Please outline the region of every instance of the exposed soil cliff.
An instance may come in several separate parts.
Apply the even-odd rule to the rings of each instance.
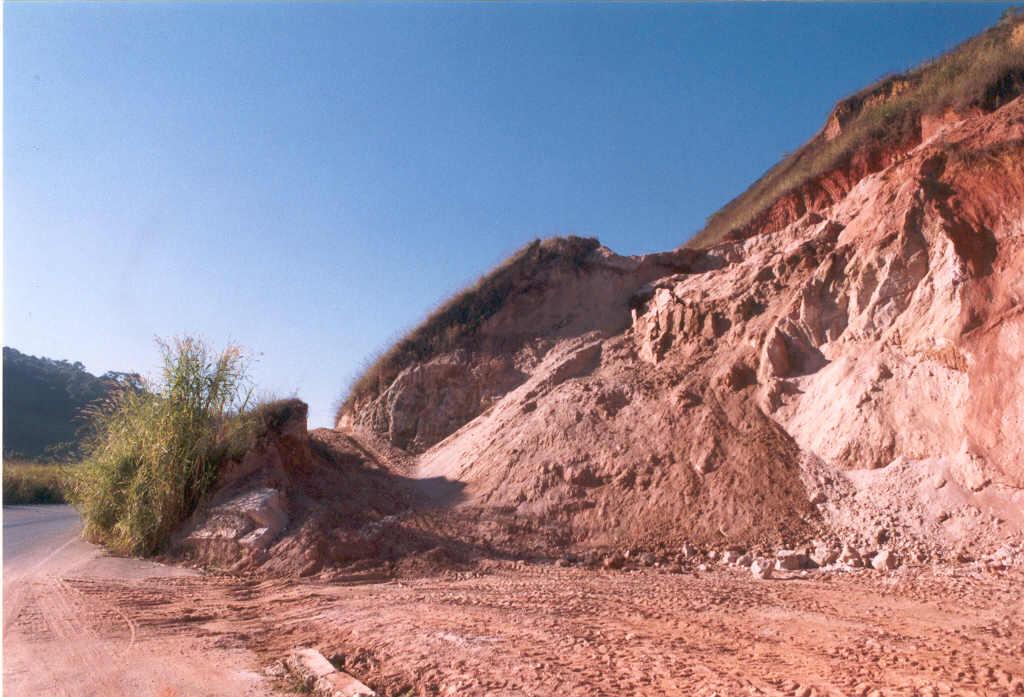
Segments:
[[[778,231],[811,210],[819,212],[841,200],[860,179],[885,168],[934,135],[945,124],[996,110],[1016,98],[1024,87],[1024,13],[1010,9],[999,23],[941,56],[903,74],[890,76],[837,103],[820,132],[792,154],[787,155],[742,193],[710,217],[705,226],[687,245],[691,247],[706,247],[725,240]]]
[[[280,433],[233,472],[178,543],[190,555],[274,566],[276,558],[305,573],[366,558],[544,554],[615,548],[667,551],[685,546],[768,548],[820,539],[851,545],[851,556],[885,547],[912,559],[947,558],[1004,543],[1024,530],[1024,104],[1015,63],[1024,44],[1020,17],[1013,17],[935,64],[872,88],[841,103],[811,145],[838,143],[850,150],[837,166],[804,178],[715,245],[641,257],[620,257],[592,240],[573,238],[535,242],[439,310],[377,361],[340,408],[336,431]],[[995,80],[922,102],[937,76],[969,59],[989,59],[998,48],[998,60],[963,70]],[[846,134],[876,122],[877,110],[898,101],[899,129],[859,141]]]
[[[1018,98],[996,110],[931,124],[930,139],[891,155],[860,154],[864,169],[826,191],[812,210],[796,208],[756,233],[674,259],[679,269],[614,256],[600,248],[587,268],[549,271],[542,292],[524,293],[491,316],[481,336],[520,336],[517,352],[461,348],[409,366],[380,395],[344,409],[338,427],[418,453],[414,474],[464,483],[466,505],[489,507],[558,526],[577,545],[651,545],[779,542],[827,530],[866,539],[878,528],[938,551],[972,540],[1013,534],[1021,523],[1024,452],[1023,348],[1024,102]]]
[[[341,428],[363,428],[385,436],[392,445],[414,452],[424,451],[487,409],[508,392],[523,383],[557,342],[587,334],[605,338],[623,332],[630,324],[630,297],[642,285],[670,273],[706,268],[705,255],[687,250],[635,258],[616,255],[592,239],[558,238],[532,243],[472,288],[457,296],[370,368],[377,384],[368,387],[365,379],[357,385],[339,413],[338,423]]]
[[[682,362],[708,379],[738,371],[750,375],[749,398],[793,439],[804,460],[805,482],[816,498],[825,522],[866,531],[873,522],[935,544],[1020,530],[1023,475],[1021,453],[1024,431],[1021,360],[1024,223],[1024,102],[1020,98],[997,111],[956,122],[891,166],[861,180],[846,197],[820,215],[809,213],[781,230],[713,248],[731,261],[718,271],[661,281],[638,313],[634,331],[641,355],[664,366]],[[716,312],[729,320],[708,361],[695,364],[691,316]]]

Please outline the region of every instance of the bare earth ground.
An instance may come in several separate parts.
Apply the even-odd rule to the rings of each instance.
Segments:
[[[261,672],[297,645],[313,645],[328,656],[343,656],[345,668],[384,694],[535,695],[931,695],[1024,695],[1024,571],[988,571],[971,565],[905,568],[889,573],[863,571],[759,581],[742,569],[719,567],[693,574],[669,574],[656,569],[626,572],[503,563],[472,571],[418,579],[386,580],[369,576],[338,581],[249,581],[235,577],[198,575],[184,569],[109,557],[71,537],[43,556],[23,551],[5,563],[4,683],[6,695],[257,696],[273,694]]]
[[[858,572],[808,580],[756,581],[746,571],[722,569],[699,575],[678,575],[647,571],[624,573],[545,567],[504,568],[459,579],[431,579],[349,587],[301,586],[287,591],[265,588],[274,599],[278,630],[260,642],[267,656],[295,642],[316,644],[325,654],[345,653],[354,672],[375,687],[432,689],[444,694],[537,695],[635,695],[742,694],[797,695],[937,694],[982,695],[1024,694],[1024,611],[1021,577],[954,570],[938,574]]]
[[[258,658],[242,645],[221,646],[198,633],[174,630],[175,623],[154,628],[152,619],[157,613],[148,604],[150,587],[179,588],[178,583],[201,592],[203,580],[187,569],[137,560],[110,557],[79,538],[80,526],[77,514],[68,506],[4,506],[3,629],[3,694],[7,697],[189,697],[268,697],[273,693],[258,670]],[[176,625],[187,625],[187,594],[174,594]]]

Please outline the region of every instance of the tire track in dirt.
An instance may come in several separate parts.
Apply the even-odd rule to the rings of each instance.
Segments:
[[[509,695],[663,695],[667,694],[838,695],[1024,695],[1024,612],[1020,604],[1021,574],[993,576],[969,572],[967,579],[923,569],[887,576],[868,571],[799,581],[758,582],[735,570],[715,570],[708,574],[612,573],[550,567],[496,567],[490,572],[339,589],[327,585],[311,586],[311,593],[265,588],[274,600],[276,626],[290,628],[280,634],[258,634],[257,649],[269,660],[293,644],[314,644],[327,655],[340,654],[358,676],[389,695],[410,686],[426,694]]]
[[[224,615],[230,614],[222,587],[182,568],[108,556],[79,538],[78,518],[65,506],[4,509],[4,631],[3,692],[6,697],[151,697],[170,695],[185,697],[271,697],[272,690],[258,673],[259,661],[246,647],[248,636],[238,636],[224,648],[219,647],[189,617],[187,607],[210,603]]]
[[[1024,695],[1024,570],[990,573],[975,567],[903,568],[889,575],[870,571],[816,575],[804,580],[762,582],[735,568],[715,567],[706,573],[672,574],[653,569],[631,572],[612,572],[539,565],[488,563],[466,572],[375,582],[370,574],[335,583],[326,579],[258,580],[215,575],[121,579],[82,574],[37,578],[20,586],[20,608],[9,624],[8,643],[32,644],[52,662],[45,677],[27,675],[24,650],[5,669],[5,678],[23,690],[12,694],[151,696],[166,683],[183,695],[264,695],[252,680],[227,686],[216,662],[243,656],[252,671],[273,663],[296,645],[309,645],[344,661],[345,668],[387,696],[409,689],[420,695],[568,696],[673,695]],[[139,665],[152,676],[139,679]]]

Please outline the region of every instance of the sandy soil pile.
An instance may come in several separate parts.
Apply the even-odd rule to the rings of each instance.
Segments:
[[[529,528],[512,512],[459,504],[465,500],[464,485],[440,477],[412,476],[415,466],[404,453],[383,443],[367,444],[342,432],[325,428],[307,432],[307,405],[298,399],[276,404],[265,433],[243,459],[226,467],[209,498],[176,533],[166,549],[166,557],[223,572],[272,576],[336,579],[366,573],[377,576],[430,574],[471,564],[483,558],[504,559],[535,555],[549,557],[567,546],[564,536],[548,527]]]
[[[325,567],[372,557],[387,558],[390,549],[373,533],[378,526],[410,508],[412,493],[399,473],[380,465],[374,457],[344,435],[333,431],[306,432],[307,404],[294,400],[278,405],[265,433],[241,461],[233,463],[224,471],[214,489],[216,493],[188,520],[171,541],[169,553],[215,568],[239,570],[259,567],[270,574],[307,576]]]
[[[427,420],[431,436],[417,440],[410,476],[454,483],[462,488],[459,505],[515,516],[527,530],[556,529],[569,548],[677,548],[685,542],[703,546],[779,547],[827,537],[837,545],[886,545],[910,558],[955,557],[968,547],[979,554],[1017,536],[1024,525],[1020,488],[1024,482],[1024,390],[1024,338],[1024,101],[1018,98],[991,114],[975,112],[928,125],[928,140],[915,145],[786,226],[696,252],[687,249],[686,270],[651,280],[633,275],[644,259],[625,260],[602,248],[594,251],[596,272],[583,269],[546,280],[543,293],[525,294],[493,316],[481,331],[491,341],[409,367],[380,396],[343,414],[338,426],[365,441],[397,445],[393,425]],[[485,368],[503,360],[513,376],[467,413],[464,406],[490,386]],[[523,346],[514,354],[493,353],[494,338],[515,335]],[[608,263],[619,269],[615,287],[593,303],[593,282],[605,289]],[[445,421],[448,405],[460,405],[458,418]]]
[[[902,562],[981,557],[1019,539],[1024,526],[1024,210],[1024,97],[984,114],[978,108],[921,123],[920,138],[836,183],[826,178],[814,184],[831,195],[808,198],[797,212],[710,248],[628,258],[581,238],[537,246],[537,265],[528,250],[494,272],[500,297],[464,300],[488,309],[470,333],[463,325],[454,348],[390,367],[395,377],[346,401],[335,429],[307,434],[302,403],[221,481],[217,494],[175,538],[171,551],[211,565],[307,575],[365,564],[455,564],[483,558],[642,553],[671,557],[685,547],[770,555],[780,548],[849,547],[867,564],[878,551],[893,552]],[[445,333],[432,326],[419,333],[437,338]]]

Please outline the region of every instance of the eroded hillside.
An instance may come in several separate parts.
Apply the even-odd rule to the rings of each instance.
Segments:
[[[1024,531],[1024,174],[1024,108],[1018,64],[1024,47],[1024,19],[1012,13],[997,27],[904,79],[885,82],[842,102],[800,156],[810,157],[831,141],[851,147],[842,170],[815,170],[722,239],[643,257],[620,256],[591,239],[567,238],[534,242],[445,304],[381,357],[354,386],[338,412],[336,429],[307,435],[303,417],[290,420],[224,473],[217,494],[195,516],[175,542],[179,552],[215,563],[307,574],[334,567],[423,558],[430,564],[496,557],[584,555],[596,560],[623,549],[667,560],[687,546],[760,552],[815,543],[852,564],[889,550],[905,561],[959,558],[997,549]],[[843,136],[875,122],[878,109],[900,115],[900,128],[864,139]],[[942,69],[981,82],[925,98]],[[960,71],[966,58],[991,61]]]
[[[841,172],[815,173],[718,244],[654,257],[627,258],[595,246],[567,262],[535,265],[467,338],[410,362],[388,381],[347,401],[337,425],[363,439],[381,441],[416,456],[415,477],[442,477],[466,486],[463,505],[515,512],[531,525],[556,525],[576,545],[670,545],[678,542],[768,544],[828,533],[868,539],[883,527],[886,536],[923,549],[950,549],[968,540],[997,540],[1020,529],[1024,449],[1024,356],[1021,273],[1024,191],[1024,111],[1016,62],[1024,37],[1020,20],[1012,16],[997,28],[907,78],[904,88],[892,80],[841,103],[808,148],[839,138],[867,109],[919,94],[898,112],[915,123],[886,138],[869,138],[850,152]],[[919,92],[936,70],[991,49],[993,40],[1007,50],[989,84],[971,86],[986,99],[922,104]]]

